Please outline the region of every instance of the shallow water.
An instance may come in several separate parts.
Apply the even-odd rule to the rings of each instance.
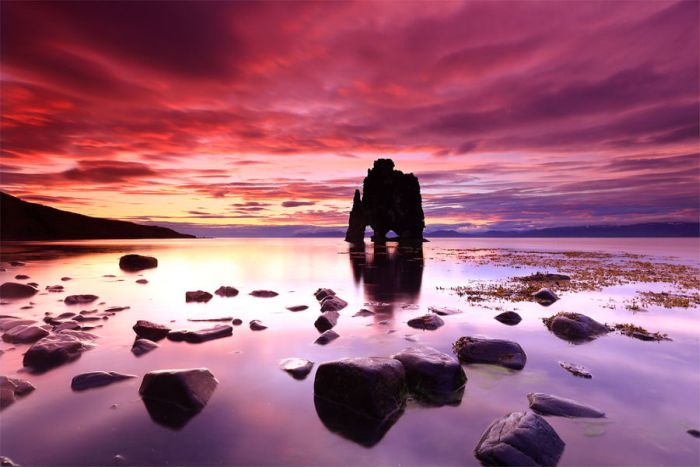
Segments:
[[[0,413],[0,453],[23,465],[110,465],[119,463],[113,456],[121,454],[129,465],[272,465],[477,465],[472,450],[491,421],[510,412],[527,409],[527,392],[545,392],[587,403],[606,412],[607,418],[595,420],[546,417],[567,444],[560,465],[693,465],[699,462],[700,442],[685,431],[700,426],[700,309],[649,307],[646,313],[634,313],[621,306],[607,308],[610,299],[618,300],[655,287],[662,291],[666,285],[621,285],[599,292],[568,293],[548,308],[533,302],[472,304],[440,287],[459,286],[470,280],[495,280],[535,270],[463,263],[440,253],[453,248],[500,248],[624,252],[647,255],[698,266],[698,239],[440,239],[424,245],[424,261],[398,254],[392,247],[387,254],[348,254],[346,243],[333,239],[188,239],[174,240],[67,242],[59,244],[21,243],[3,246],[1,282],[12,281],[16,274],[27,274],[44,289],[46,285],[64,284],[66,293],[43,294],[2,305],[0,314],[42,318],[45,312],[79,311],[97,306],[67,306],[60,300],[68,294],[98,294],[101,310],[109,306],[131,306],[103,323],[97,346],[75,361],[38,375],[22,371],[22,355],[28,346],[0,343],[2,374],[30,380],[38,389]],[[405,336],[450,354],[452,343],[462,335],[479,335],[519,342],[529,357],[522,372],[483,365],[464,365],[468,380],[459,406],[428,407],[411,401],[397,422],[370,449],[327,429],[317,413],[313,395],[314,371],[302,382],[278,369],[280,359],[299,356],[318,363],[349,356],[389,356],[413,344]],[[164,426],[152,420],[137,392],[141,376],[151,369],[209,367],[220,383],[206,407],[179,430]],[[540,319],[564,310],[581,312],[602,322],[631,322],[669,335],[673,341],[644,342],[614,333],[579,346],[558,339],[545,328]],[[216,323],[191,323],[187,318],[240,317],[245,325],[234,328],[233,336],[200,344],[160,340],[161,347],[137,359],[130,351],[135,320],[146,319],[178,328],[203,329]],[[325,347],[312,344],[318,335],[313,323],[320,312],[312,293],[319,287],[330,287],[349,303],[335,328],[341,337]],[[77,374],[100,369],[136,374],[139,378],[81,392],[72,392],[69,381]],[[444,317],[446,325],[435,331],[418,331],[407,326],[408,319],[427,313],[429,306],[460,308],[464,313]],[[118,258],[127,251],[157,256],[159,267],[138,273],[125,273],[118,268]],[[202,289],[213,293],[221,285],[233,285],[242,292],[235,298],[215,297],[207,304],[185,303],[185,291]],[[559,367],[559,360],[582,364],[594,374],[592,379],[576,378]],[[506,326],[493,319],[500,309],[519,312],[524,319],[518,326]],[[273,289],[281,294],[273,298],[254,298],[247,294],[254,289]],[[383,313],[366,319],[351,316],[363,306]],[[254,333],[246,324],[255,318],[270,328]],[[307,311],[292,313],[285,306],[309,304]],[[10,267],[7,260],[26,260],[26,266]],[[32,309],[19,310],[30,301],[36,302]],[[134,282],[142,277],[149,281],[145,286]]]

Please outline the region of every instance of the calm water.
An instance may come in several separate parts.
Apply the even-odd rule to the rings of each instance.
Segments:
[[[476,465],[472,452],[482,432],[494,419],[513,411],[527,409],[527,392],[546,392],[592,405],[608,413],[604,420],[546,418],[567,444],[560,465],[697,465],[700,442],[685,432],[700,425],[700,309],[667,309],[651,307],[646,314],[604,307],[608,299],[650,289],[627,284],[601,292],[569,293],[547,309],[535,303],[505,304],[504,309],[517,310],[524,319],[517,327],[505,326],[492,318],[501,311],[473,305],[437,287],[463,285],[467,280],[504,278],[516,274],[511,269],[459,263],[437,253],[448,248],[510,247],[522,249],[561,249],[643,253],[698,265],[697,239],[474,239],[444,239],[425,244],[424,262],[408,260],[391,250],[388,255],[349,255],[345,243],[332,239],[200,239],[196,240],[106,241],[36,245],[20,244],[4,248],[2,260],[21,259],[28,264],[0,273],[1,282],[14,280],[15,274],[26,274],[43,287],[61,283],[67,292],[36,295],[33,309],[20,310],[29,300],[14,301],[1,307],[0,313],[41,319],[46,311],[56,314],[95,306],[69,307],[60,301],[66,294],[95,293],[106,306],[130,305],[94,332],[101,336],[97,346],[75,361],[38,375],[21,372],[21,358],[28,345],[16,345],[0,357],[1,373],[30,380],[38,389],[0,413],[0,453],[23,465],[113,465],[118,453],[130,464],[225,465],[295,464],[352,465]],[[529,355],[524,371],[513,372],[482,365],[464,366],[469,380],[459,406],[427,407],[412,402],[385,436],[369,449],[328,430],[316,412],[313,395],[314,370],[304,381],[295,380],[277,367],[285,357],[303,357],[318,363],[348,356],[389,356],[412,344],[405,335],[447,353],[460,335],[479,335],[518,341]],[[206,407],[179,431],[153,422],[138,394],[141,375],[154,369],[208,367],[221,382]],[[547,332],[540,319],[562,310],[582,312],[602,322],[634,322],[650,330],[668,333],[673,342],[644,342],[612,334],[583,345],[571,345]],[[146,319],[179,328],[206,328],[212,323],[187,323],[187,318],[240,317],[244,322],[230,337],[201,344],[161,341],[161,348],[138,358],[130,353],[135,320]],[[318,287],[330,287],[349,303],[335,329],[342,337],[324,347],[312,344],[318,335],[313,323],[320,309],[312,294]],[[139,378],[83,392],[72,392],[69,385],[73,375],[98,369],[137,374]],[[419,331],[406,326],[406,320],[426,313],[428,306],[459,307],[464,313],[444,318],[446,325],[436,331]],[[118,258],[127,251],[157,256],[160,267],[134,274],[119,271]],[[235,299],[215,296],[208,304],[185,304],[184,291],[201,289],[212,292],[222,285],[236,286],[241,292]],[[593,373],[593,379],[576,378],[559,368],[559,360],[581,363]],[[381,315],[365,318],[351,316],[368,302],[384,302]],[[276,298],[253,298],[247,293],[262,288],[280,292]],[[270,328],[256,333],[246,326],[251,319],[259,319]],[[308,304],[309,310],[292,314],[285,306]],[[150,282],[144,286],[134,282],[142,276]],[[13,345],[0,343],[5,351]]]

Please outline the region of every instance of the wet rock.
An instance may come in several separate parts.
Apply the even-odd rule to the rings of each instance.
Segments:
[[[114,306],[112,307],[107,308],[103,311],[110,313],[113,313],[123,311],[131,308],[129,307],[131,306]]]
[[[171,428],[177,429],[183,427],[190,419],[204,408],[218,385],[218,381],[208,369],[204,368],[192,369],[160,370],[147,373],[143,378],[139,392],[150,415],[156,422]]]
[[[391,357],[401,362],[405,370],[408,389],[421,399],[437,405],[448,404],[460,404],[467,379],[463,369],[457,360],[450,356],[430,347],[424,346],[418,346],[405,349]]]
[[[20,465],[15,463],[13,460],[8,457],[4,456],[0,456],[0,466],[5,467],[21,467]]]
[[[545,415],[560,416],[574,418],[601,418],[605,416],[603,412],[595,408],[581,404],[575,401],[543,393],[530,393],[527,395],[530,408],[535,412],[541,415]]]
[[[261,321],[259,320],[251,320],[249,324],[250,329],[254,331],[259,331],[267,329],[267,326],[263,325]]]
[[[143,279],[143,278],[135,281],[135,283],[143,285],[148,284],[149,281],[147,279]]]
[[[15,402],[17,397],[22,397],[32,392],[35,388],[31,383],[25,380],[18,379],[5,376],[0,376],[0,410],[4,409]]]
[[[68,281],[72,280],[72,278],[67,276],[61,277],[60,281]]]
[[[60,293],[64,292],[64,286],[60,285],[54,285],[52,286],[47,286],[45,287],[46,291],[53,293]]]
[[[39,370],[47,369],[76,359],[85,351],[92,347],[79,337],[68,333],[80,331],[72,331],[64,330],[59,333],[45,337],[32,345],[24,355],[23,366]]]
[[[686,431],[688,432],[687,433],[696,438],[700,438],[700,430],[694,429],[690,429]]]
[[[72,312],[65,312],[60,314],[55,318],[60,319],[67,319],[76,316],[76,313]]]
[[[457,309],[445,307],[429,307],[428,310],[432,313],[434,313],[441,316],[446,316],[458,314],[462,313],[462,311]]]
[[[235,326],[239,326],[243,324],[243,321],[240,319],[237,318],[232,320],[232,324]]]
[[[340,337],[341,336],[334,331],[332,330],[327,330],[318,337],[314,342],[316,344],[322,345],[326,345],[333,341],[334,340]]]
[[[251,297],[252,296],[260,298],[270,298],[274,297],[278,295],[278,293],[270,290],[255,290],[250,293]]]
[[[559,364],[563,369],[576,376],[588,379],[592,379],[592,374],[588,370],[582,366],[571,363],[565,362],[560,361]]]
[[[184,341],[186,336],[190,331],[186,329],[180,329],[176,330],[172,330],[167,334],[167,338],[172,341],[179,342]]]
[[[314,325],[319,332],[323,332],[332,328],[336,325],[340,314],[336,311],[326,311],[320,315],[314,323]]]
[[[7,298],[12,299],[27,298],[35,295],[38,291],[35,287],[25,284],[11,282],[7,282],[0,285],[0,298]]]
[[[541,288],[536,292],[532,294],[536,301],[544,306],[548,306],[560,299],[554,292],[547,288]]]
[[[520,370],[525,366],[527,358],[525,353],[519,344],[511,341],[496,339],[489,339],[465,336],[458,339],[453,346],[453,350],[461,362],[468,363],[478,363],[499,365],[511,369]]]
[[[79,315],[73,318],[73,320],[77,322],[92,322],[101,320],[103,318],[96,316],[91,316]]]
[[[119,261],[119,267],[124,270],[131,271],[135,271],[147,269],[154,268],[158,266],[158,262],[157,258],[153,257],[140,255],[136,254],[129,254],[121,257]]]
[[[180,333],[182,334],[173,338],[174,333],[178,331],[172,331],[168,334],[168,338],[172,340],[183,340],[192,343],[200,343],[220,338],[231,336],[233,328],[229,325],[218,325],[210,328],[194,331],[185,331]]]
[[[16,281],[17,280],[25,280],[30,279],[30,276],[23,274],[19,274],[15,276]]]
[[[348,306],[348,303],[344,300],[336,296],[325,297],[321,302],[321,312],[332,311],[339,311],[343,309]]]
[[[335,296],[336,294],[332,289],[326,288],[319,288],[314,294],[315,298],[320,302],[321,301],[325,298],[331,296]]]
[[[134,341],[132,346],[131,351],[137,357],[145,354],[159,347],[157,343],[145,338],[139,338]]]
[[[21,326],[16,326],[3,334],[2,339],[3,341],[11,343],[31,343],[45,337],[50,333],[47,330],[35,325],[19,325]]]
[[[213,295],[205,291],[198,290],[196,291],[190,291],[186,292],[186,302],[202,302],[206,303],[213,298]]]
[[[216,295],[223,297],[234,297],[238,295],[239,293],[238,289],[235,288],[230,286],[220,286],[215,292]]]
[[[166,326],[154,323],[144,320],[138,320],[136,324],[133,327],[133,329],[138,336],[144,338],[155,341],[165,338],[171,330]]]
[[[429,314],[431,315],[426,315],[412,319],[407,322],[408,326],[419,329],[431,330],[435,330],[444,325],[444,321],[438,316],[434,314]]]
[[[375,315],[375,312],[365,309],[361,309],[352,316],[355,317],[366,317]]]
[[[516,325],[522,320],[521,316],[517,313],[513,311],[506,311],[494,317],[497,321],[510,326]]]
[[[104,371],[98,371],[94,372],[90,372],[81,374],[73,377],[71,384],[71,389],[75,391],[80,391],[93,388],[105,386],[113,383],[127,379],[136,378],[136,375],[124,374],[111,371],[106,372]]]
[[[494,421],[483,434],[475,449],[475,455],[484,465],[541,466],[555,466],[558,462],[564,449],[565,445],[554,429],[540,416],[534,413],[514,412]]]
[[[91,303],[98,299],[99,297],[95,295],[89,294],[82,294],[80,295],[70,295],[65,298],[64,303],[68,305],[83,304]]]
[[[89,332],[85,332],[84,330],[70,330],[66,329],[66,330],[57,331],[57,335],[63,335],[72,336],[83,341],[88,341],[95,340],[100,337],[95,334]],[[80,328],[85,329],[85,327]]]
[[[294,378],[298,380],[303,380],[309,374],[313,367],[314,363],[308,360],[299,358],[286,358],[280,361],[280,368],[290,374]]]
[[[297,306],[292,306],[285,308],[288,310],[294,312],[298,312],[303,311],[309,308],[307,305],[295,305]]]
[[[15,327],[23,325],[31,325],[37,322],[34,320],[21,319],[16,317],[6,317],[4,318],[0,318],[0,331],[8,331]]]
[[[601,335],[607,334],[610,330],[607,326],[594,320],[587,316],[577,313],[571,313],[561,312],[548,318],[544,318],[543,321],[547,328],[559,338],[575,343],[579,343],[592,340]]]

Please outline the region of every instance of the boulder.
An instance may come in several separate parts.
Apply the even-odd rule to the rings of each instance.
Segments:
[[[8,331],[18,326],[27,325],[31,325],[37,322],[34,320],[22,319],[15,317],[6,317],[4,318],[0,318],[0,331]]]
[[[260,298],[270,298],[274,297],[278,295],[278,293],[270,290],[255,290],[250,293],[251,297],[252,296]]]
[[[79,391],[104,386],[127,379],[136,378],[136,375],[125,374],[111,371],[106,372],[104,371],[98,371],[94,372],[90,372],[81,374],[73,377],[71,384],[71,389],[75,391]]]
[[[294,306],[286,307],[287,310],[294,312],[298,312],[303,311],[309,308],[307,305],[298,305]]]
[[[542,288],[532,294],[536,301],[544,306],[548,306],[560,299],[554,292],[547,288]]]
[[[65,298],[64,303],[68,305],[83,304],[91,303],[98,299],[99,297],[95,295],[89,294],[82,294],[80,295],[70,295]]]
[[[121,257],[119,261],[119,267],[124,270],[131,271],[135,271],[147,269],[154,268],[158,266],[158,262],[157,258],[153,257],[136,254],[129,254]]]
[[[139,392],[150,415],[156,422],[172,428],[181,428],[195,415],[204,408],[218,385],[218,381],[208,369],[204,368],[196,369],[179,369],[151,371],[144,376],[140,387]]]
[[[92,347],[77,335],[67,334],[72,331],[64,330],[57,334],[45,337],[32,345],[24,355],[23,362],[24,366],[39,370],[47,369],[76,359],[85,351]]]
[[[31,343],[49,335],[49,331],[38,326],[34,325],[22,325],[14,327],[3,334],[2,339],[3,341],[11,343]]]
[[[444,321],[438,316],[434,314],[431,314],[411,319],[406,323],[411,327],[419,329],[431,330],[435,330],[444,325]]]
[[[610,330],[607,326],[594,320],[587,316],[577,313],[560,312],[548,318],[544,318],[543,321],[547,328],[559,338],[575,343],[580,343],[590,341],[601,335],[607,334]]]
[[[539,415],[528,412],[514,412],[494,421],[483,434],[474,451],[476,457],[483,465],[518,466],[556,466],[564,450],[565,444],[552,427]]]
[[[582,366],[576,364],[565,362],[560,361],[559,364],[563,369],[576,376],[588,379],[592,379],[592,374],[588,370]]]
[[[448,404],[460,404],[467,378],[459,362],[452,357],[433,348],[425,346],[418,346],[405,349],[391,357],[400,361],[405,370],[408,389],[421,399],[437,405]]]
[[[132,346],[131,351],[137,357],[149,352],[160,346],[157,343],[145,338],[137,338],[134,342]]]
[[[497,321],[510,326],[516,325],[522,320],[521,316],[517,313],[513,311],[506,311],[494,317]]]
[[[332,328],[336,325],[340,314],[336,311],[326,311],[320,315],[314,323],[314,325],[319,332],[323,332]]]
[[[58,332],[64,330],[77,330],[81,328],[81,324],[76,321],[72,320],[67,320],[69,321],[62,322],[54,326],[53,330],[54,332]]]
[[[172,330],[168,335],[168,339],[177,340],[183,340],[192,343],[200,343],[220,338],[231,336],[232,334],[233,327],[229,325],[218,325],[211,328],[203,329],[195,331],[185,331],[181,339],[178,338],[172,339],[171,336],[173,334]]]
[[[315,344],[322,345],[326,345],[333,341],[334,340],[340,337],[341,336],[334,331],[332,330],[328,330],[324,332],[314,341]]]
[[[154,341],[162,339],[166,337],[171,330],[166,326],[154,323],[144,320],[138,320],[136,324],[133,327],[133,331],[134,330],[138,337],[149,339]]]
[[[478,363],[499,365],[511,369],[519,370],[525,367],[527,358],[525,353],[519,344],[511,341],[496,339],[489,339],[465,336],[458,339],[453,346],[453,350],[461,362],[468,363]]]
[[[605,417],[605,413],[595,408],[581,404],[575,401],[543,393],[530,393],[527,395],[530,409],[541,415],[545,415],[560,416],[572,418],[600,418]]]
[[[234,297],[238,295],[239,293],[238,289],[235,288],[230,286],[220,286],[215,292],[216,295],[223,297]]]
[[[267,329],[267,326],[263,325],[261,321],[257,320],[251,320],[249,324],[250,329],[254,331],[259,331]]]
[[[321,312],[334,311],[339,311],[343,309],[348,306],[348,303],[344,300],[336,296],[329,296],[322,299],[321,304]]]
[[[300,358],[286,358],[280,361],[280,368],[290,374],[294,378],[298,380],[303,380],[309,374],[313,367],[314,363],[308,360]]]
[[[187,291],[185,297],[187,302],[202,302],[206,303],[213,298],[213,295],[205,291],[198,290],[196,291]]]
[[[320,302],[321,301],[325,298],[331,296],[335,296],[336,294],[332,289],[326,288],[319,288],[314,294],[315,298]]]
[[[39,291],[35,287],[25,284],[11,282],[7,282],[0,285],[0,298],[7,298],[12,299],[27,298],[34,295]]]
[[[35,388],[29,381],[14,378],[10,378],[6,376],[0,376],[0,410],[5,408],[14,403],[17,397],[21,397],[26,395],[33,391]]]

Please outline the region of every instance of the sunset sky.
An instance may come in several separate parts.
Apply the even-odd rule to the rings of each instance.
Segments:
[[[697,1],[420,3],[280,2],[153,2],[13,3],[1,3],[2,190],[23,199],[89,215],[160,224],[198,235],[269,234],[336,228],[346,223],[354,192],[376,157],[391,157],[402,171],[416,173],[421,183],[427,224],[430,228],[513,229],[585,224],[621,224],[651,221],[697,221],[699,213],[699,5]]]

